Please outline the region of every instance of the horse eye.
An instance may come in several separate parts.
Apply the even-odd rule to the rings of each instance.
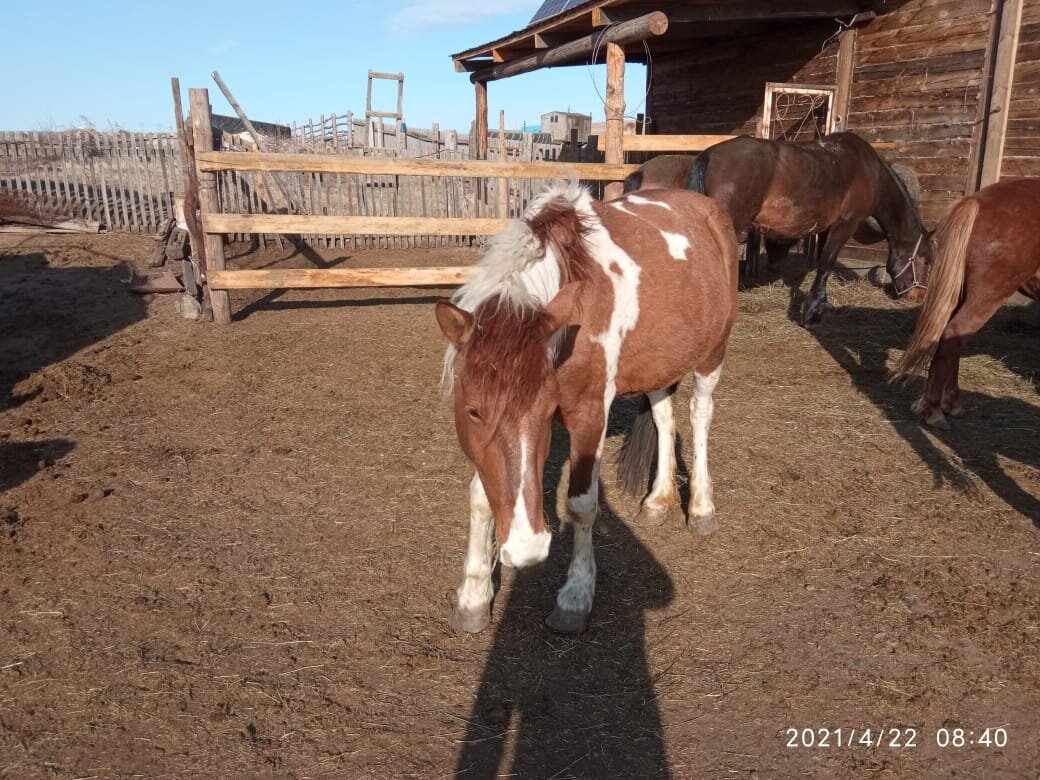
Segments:
[[[470,418],[475,421],[481,421],[482,417],[476,409],[472,408],[468,408],[467,413]]]

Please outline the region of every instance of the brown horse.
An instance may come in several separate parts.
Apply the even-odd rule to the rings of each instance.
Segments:
[[[554,630],[576,632],[586,628],[596,582],[591,530],[598,510],[598,482],[609,408],[616,395],[649,394],[659,432],[659,470],[641,511],[653,519],[677,505],[671,385],[693,372],[695,389],[691,403],[695,459],[689,512],[691,529],[706,534],[715,529],[713,497],[706,456],[713,390],[719,377],[729,332],[736,316],[737,255],[731,226],[721,207],[701,195],[679,190],[625,196],[608,203],[594,202],[586,189],[571,184],[554,186],[534,201],[525,216],[492,241],[473,278],[449,301],[438,302],[435,317],[450,343],[445,358],[445,377],[453,382],[455,422],[462,449],[477,469],[470,486],[470,528],[464,575],[451,623],[458,630],[478,632],[490,621],[494,540],[502,563],[521,568],[547,558],[551,534],[543,516],[542,478],[555,414],[569,431],[571,472],[566,511],[574,527],[574,549],[568,577],[546,622]]]
[[[930,274],[931,282],[911,342],[894,372],[894,378],[905,377],[930,363],[922,397],[913,405],[916,412],[924,415],[928,424],[948,428],[944,414],[958,416],[964,413],[959,397],[958,372],[961,351],[968,338],[980,329],[1016,290],[1036,300],[1040,298],[1040,232],[1034,228],[1040,221],[1040,178],[1003,180],[959,201],[936,230],[937,251]]]
[[[817,258],[817,273],[803,310],[803,321],[809,325],[819,321],[827,305],[826,285],[839,251],[864,221],[873,216],[889,241],[888,270],[896,297],[920,298],[928,255],[927,233],[905,184],[863,138],[845,131],[810,142],[775,141],[742,136],[716,144],[694,158],[672,155],[653,158],[626,180],[626,191],[658,187],[685,187],[711,196],[726,209],[738,235],[753,227],[764,234],[771,264],[780,261],[798,240],[809,233],[825,234]]]

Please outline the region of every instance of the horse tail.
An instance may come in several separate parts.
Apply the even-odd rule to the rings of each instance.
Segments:
[[[965,280],[967,248],[979,210],[978,202],[974,199],[967,199],[960,202],[942,222],[936,232],[938,248],[931,265],[928,288],[910,344],[896,367],[891,373],[891,379],[903,378],[930,365],[942,334],[961,299]]]
[[[709,159],[709,151],[707,150],[697,155],[693,161],[685,188],[701,194],[706,194],[706,182]]]
[[[642,168],[626,176],[623,182],[623,193],[626,194],[637,190],[641,188],[643,183],[644,174]]]
[[[646,492],[653,463],[656,457],[657,447],[657,429],[652,417],[651,407],[647,396],[642,395],[640,405],[629,433],[626,437],[617,458],[618,481],[623,492],[641,497]]]

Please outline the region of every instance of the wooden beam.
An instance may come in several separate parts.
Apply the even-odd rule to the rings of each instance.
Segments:
[[[480,160],[486,160],[488,148],[488,118],[487,85],[483,80],[474,82],[475,90],[476,114],[474,131],[476,138],[471,140],[471,157]]]
[[[839,46],[836,77],[836,92],[834,102],[834,115],[835,126],[843,130],[848,130],[848,113],[850,104],[852,87],[854,77],[855,53],[858,33],[855,27],[841,31],[839,38]]]
[[[325,288],[453,286],[465,283],[473,273],[473,266],[449,266],[444,267],[409,268],[405,267],[388,268],[328,269],[283,269],[237,270],[214,272],[209,284],[216,290],[247,289],[302,289]]]
[[[505,229],[510,220],[502,218],[449,218],[306,215],[256,214],[209,214],[204,221],[204,230],[210,234],[245,233],[380,235],[434,235],[443,236],[466,235],[494,235]]]
[[[607,64],[607,75],[605,109],[606,118],[605,161],[609,164],[624,164],[623,140],[624,128],[624,76],[625,58],[623,46],[615,42],[608,42],[606,56]],[[604,200],[610,200],[622,195],[622,184],[615,182],[607,185],[604,191]]]
[[[215,70],[210,74],[237,115],[251,138],[261,152],[267,151],[266,146],[250,120],[218,72]],[[296,202],[282,178],[276,174],[272,174],[275,183],[289,207],[295,212],[304,212]]]
[[[826,19],[837,17],[851,17],[873,13],[864,8],[869,4],[858,0],[837,0],[827,3],[816,0],[762,0],[758,2],[736,3],[715,3],[708,6],[678,6],[670,8],[667,12],[669,23],[679,25],[719,22],[768,20],[772,21]],[[623,20],[625,11],[632,14],[640,13],[642,9],[638,5],[609,9],[609,18],[616,23]],[[860,17],[855,23],[866,20]]]
[[[440,160],[433,158],[372,158],[325,154],[304,155],[289,153],[222,152],[200,150],[196,154],[199,170],[209,172],[232,170],[277,171],[385,175],[400,175],[492,178],[505,177],[527,179],[568,179],[620,181],[637,169],[638,165],[615,165],[600,163],[565,163],[545,161],[520,161],[502,162],[483,160]]]
[[[978,186],[982,188],[997,181],[1001,178],[1005,140],[1012,89],[1014,81],[1014,69],[1020,32],[1023,7],[1023,0],[1003,0],[1001,12],[994,18],[994,24],[999,24],[999,32],[991,82],[987,101],[988,109],[984,127],[984,140],[981,171]]]
[[[477,71],[470,76],[473,82],[486,82],[509,77],[551,66],[573,64],[586,58],[600,45],[614,43],[622,46],[662,35],[668,30],[668,18],[663,12],[655,11],[552,48],[540,51],[508,62],[502,63]]]
[[[623,150],[627,152],[695,152],[702,151],[713,145],[737,137],[732,135],[635,135],[629,134],[623,136]],[[600,136],[598,142],[598,151],[605,151],[606,147],[605,137]]]
[[[210,304],[215,324],[230,324],[230,300],[227,292],[209,287],[209,275],[214,272],[224,271],[225,265],[223,236],[211,233],[209,229],[208,220],[219,216],[220,207],[217,191],[216,176],[214,172],[197,170],[198,196],[203,229],[206,233],[204,240],[206,264],[205,274]],[[213,149],[213,138],[208,90],[192,88],[189,92],[189,101],[196,154]]]

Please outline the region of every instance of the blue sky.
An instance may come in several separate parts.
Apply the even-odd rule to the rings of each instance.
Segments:
[[[174,126],[170,77],[179,76],[186,102],[188,87],[208,87],[215,113],[233,114],[209,74],[217,69],[252,119],[292,124],[334,112],[363,114],[368,70],[405,73],[404,120],[413,127],[428,127],[433,123],[467,132],[474,115],[474,93],[467,74],[455,72],[449,55],[524,28],[540,4],[540,0],[384,0],[350,0],[330,4],[256,1],[249,3],[200,2],[196,0],[167,3],[57,0],[49,3],[11,3],[1,12],[5,28],[4,67],[0,72],[0,130],[52,130],[91,124],[101,130],[117,127],[133,131],[169,130]],[[594,121],[602,121],[605,65],[544,70],[488,84],[490,124],[497,128],[499,109],[505,109],[508,129],[538,122],[541,113],[567,109],[593,114]],[[629,64],[626,70],[626,114],[642,110],[646,69]],[[393,111],[396,104],[396,85],[377,81],[373,108]]]

